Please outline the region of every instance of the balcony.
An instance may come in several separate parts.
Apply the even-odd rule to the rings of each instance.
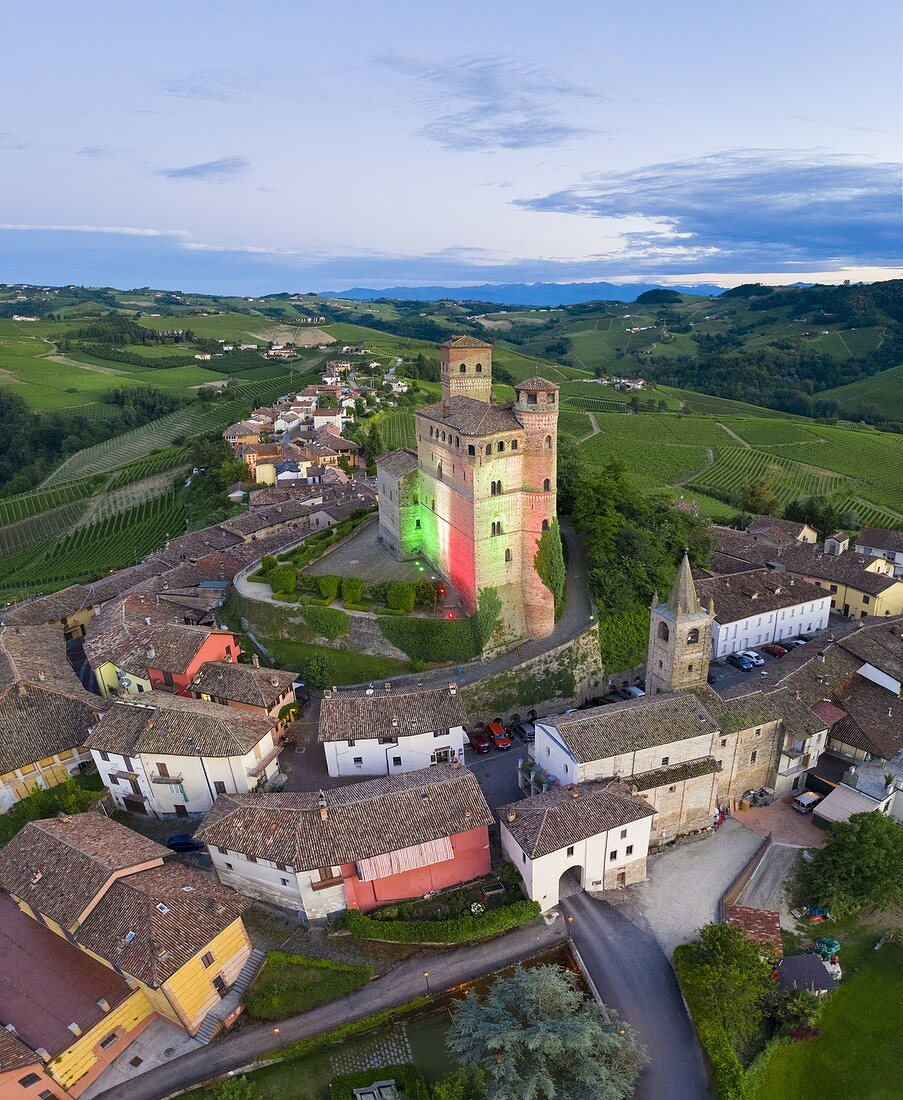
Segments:
[[[253,766],[246,769],[248,777],[256,778],[263,774],[270,763],[277,759],[283,749],[282,743],[276,745],[266,754],[259,759]]]
[[[150,772],[150,779],[151,783],[156,784],[179,786],[183,784],[183,778],[182,774],[171,775],[158,772]]]

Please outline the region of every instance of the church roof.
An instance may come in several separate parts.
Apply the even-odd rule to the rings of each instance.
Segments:
[[[490,349],[492,345],[475,337],[464,335],[454,335],[447,340],[441,343],[439,347],[452,348],[483,348]]]
[[[540,376],[533,376],[521,382],[515,383],[514,389],[518,392],[554,392],[558,391],[560,386]]]
[[[416,410],[416,415],[441,423],[444,427],[450,427],[467,436],[484,436],[502,432],[518,431],[522,429],[522,425],[509,404],[494,404],[463,396],[454,396],[446,403],[439,403],[422,407]]]
[[[701,608],[698,598],[687,553],[685,553],[674,582],[668,602],[668,608],[677,614],[683,613],[692,614],[700,612]]]

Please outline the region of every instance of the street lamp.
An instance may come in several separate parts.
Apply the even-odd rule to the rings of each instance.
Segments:
[[[280,1027],[274,1027],[273,1030],[274,1033],[277,1037],[283,1049],[285,1049],[285,1043]]]
[[[425,969],[423,972],[423,976],[425,980],[426,986],[427,996],[430,997],[431,996],[431,992],[429,980],[429,971]]]

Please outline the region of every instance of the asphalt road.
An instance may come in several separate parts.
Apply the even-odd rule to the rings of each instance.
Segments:
[[[684,1005],[673,969],[653,934],[633,923],[625,913],[584,893],[578,893],[565,900],[560,907],[573,919],[569,926],[572,939],[599,993],[606,1004],[632,1025],[646,1049],[649,1062],[642,1074],[635,1095],[637,1100],[707,1100],[711,1096],[701,1049]]]

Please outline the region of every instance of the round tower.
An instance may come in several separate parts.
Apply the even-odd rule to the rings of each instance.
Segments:
[[[473,337],[465,336],[454,336],[440,345],[440,377],[443,403],[455,397],[466,397],[489,403],[491,398],[492,374],[492,345]]]
[[[550,527],[557,514],[556,472],[557,452],[558,385],[539,377],[533,377],[515,385],[516,395],[514,410],[524,429],[522,465],[522,589],[527,631],[530,637],[545,637],[554,630],[554,603],[550,592],[535,570],[534,562],[538,543],[544,531]]]

